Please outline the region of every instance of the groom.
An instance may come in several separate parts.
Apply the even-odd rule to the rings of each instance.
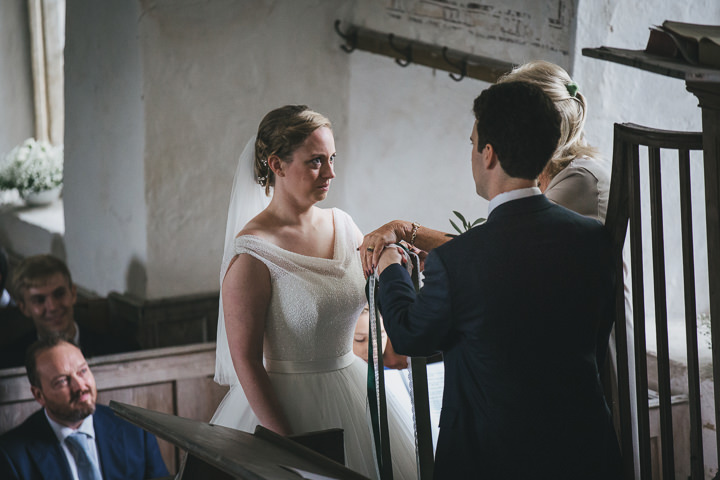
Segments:
[[[598,376],[596,348],[606,348],[612,317],[613,278],[609,236],[601,224],[549,202],[536,186],[536,179],[552,155],[560,135],[560,117],[553,104],[540,88],[520,81],[493,85],[475,99],[471,163],[477,193],[490,201],[487,221],[432,251],[425,261],[424,286],[417,295],[396,249],[386,248],[380,259],[379,301],[387,332],[398,354],[425,356],[442,350],[445,364],[445,384],[434,478],[539,479],[621,479],[619,449]]]

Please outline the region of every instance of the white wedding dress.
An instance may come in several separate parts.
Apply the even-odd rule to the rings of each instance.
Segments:
[[[355,323],[366,301],[364,295],[364,281],[358,252],[357,229],[349,215],[338,209],[333,209],[335,235],[333,259],[310,257],[287,251],[254,235],[244,235],[234,239],[235,254],[249,254],[263,262],[270,271],[272,292],[266,320],[264,344],[265,366],[276,393],[294,432],[299,433],[335,428],[344,429],[346,466],[371,478],[376,478],[371,437],[366,412],[367,364],[353,354],[352,346]],[[417,479],[412,421],[392,396],[388,393],[388,412],[395,479]],[[249,404],[236,376],[210,423],[252,432],[259,423]]]

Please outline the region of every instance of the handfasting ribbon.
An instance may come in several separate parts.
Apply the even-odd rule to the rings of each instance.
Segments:
[[[415,437],[415,444],[418,475],[418,480],[432,480],[434,473],[434,451],[432,437],[432,425],[430,411],[429,392],[427,372],[427,357],[410,357],[408,364],[408,372],[410,393]],[[410,273],[413,284],[417,292],[422,286],[422,279],[420,273],[419,257],[414,252],[408,252],[413,267]]]
[[[389,440],[389,430],[387,418],[387,412],[382,353],[382,345],[379,339],[380,328],[376,299],[378,275],[376,269],[368,280],[368,294],[370,333],[370,338],[368,344],[368,359],[373,361],[368,363],[368,371],[367,390],[371,429],[374,445],[373,453],[378,478],[382,480],[393,480],[392,464]]]
[[[384,375],[381,343],[379,335],[381,331],[376,299],[378,276],[375,271],[368,280],[368,295],[370,319],[370,334],[368,358],[372,358],[372,364],[368,361],[368,399],[373,438],[375,447],[373,451],[378,475],[381,480],[392,479],[392,466],[390,450]],[[415,438],[415,446],[418,475],[418,480],[429,480],[433,477],[434,459],[427,379],[426,360],[423,356],[410,359],[408,372]],[[400,244],[406,260],[406,266],[417,292],[422,286],[418,256]]]

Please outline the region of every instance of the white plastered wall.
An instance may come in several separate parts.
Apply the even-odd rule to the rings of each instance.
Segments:
[[[343,53],[331,23],[337,18],[352,22],[357,3],[314,0],[283,1],[179,0],[104,2],[68,0],[66,67],[66,180],[65,199],[67,258],[78,284],[101,295],[116,291],[154,298],[216,290],[227,202],[237,156],[265,112],[284,103],[306,103],[329,116],[334,123],[339,156],[336,179],[325,206],[338,206],[351,213],[363,232],[394,218],[410,219],[438,229],[448,229],[452,210],[458,210],[471,219],[486,215],[487,202],[477,197],[469,173],[471,101],[487,84],[469,78],[456,83],[445,73],[413,65],[402,69],[390,59],[363,52]],[[700,130],[700,109],[682,81],[582,56],[579,49],[604,45],[635,49],[644,48],[650,26],[668,19],[720,25],[720,4],[715,0],[693,0],[691,5],[673,0],[629,1],[579,1],[573,75],[591,104],[586,136],[608,157],[612,153],[612,123],[632,122],[659,128]],[[32,97],[29,60],[20,53],[29,49],[24,1],[8,0],[0,6],[1,71],[0,94],[5,107],[0,114],[0,148],[6,150],[32,133]],[[679,299],[680,266],[671,256],[667,271],[672,314],[683,311]],[[707,281],[698,267],[698,313],[707,312]],[[668,182],[666,215],[670,223],[677,222],[679,211]],[[696,225],[703,222],[702,185],[694,185]],[[697,265],[704,264],[703,230],[696,237]],[[666,252],[679,252],[679,237],[666,237]]]
[[[103,296],[110,291],[130,292],[141,296],[145,294],[147,250],[147,212],[145,180],[145,126],[146,122],[143,85],[142,53],[139,38],[138,22],[140,9],[136,2],[101,2],[78,0],[67,2],[65,66],[65,89],[66,107],[64,191],[65,223],[65,241],[67,261],[76,283]]]
[[[227,201],[237,156],[265,112],[284,103],[306,103],[328,115],[334,123],[339,157],[336,180],[325,206],[339,206],[352,214],[364,232],[393,218],[407,218],[438,229],[451,229],[448,220],[456,209],[472,219],[485,215],[487,203],[475,195],[470,175],[469,156],[472,99],[488,84],[471,79],[455,82],[445,73],[414,65],[401,69],[391,59],[359,51],[349,55],[340,50],[341,39],[332,30],[333,19],[353,20],[353,4],[316,1],[289,2],[183,1],[130,2],[115,7],[117,15],[108,17],[109,6],[101,9],[84,0],[70,0],[67,8],[85,24],[81,32],[68,32],[68,163],[66,199],[68,261],[88,288],[102,294],[115,290],[155,298],[215,290]],[[578,8],[578,25],[573,74],[591,103],[587,137],[608,156],[612,153],[612,122],[625,121],[683,130],[701,128],[696,99],[685,90],[684,82],[581,56],[579,48],[604,45],[643,48],[648,26],[669,18],[696,21],[719,16],[711,0],[697,2],[691,16],[668,0],[651,2],[581,2]],[[678,240],[666,240],[669,250]]]
[[[145,161],[148,238],[148,298],[217,290],[227,207],[238,156],[266,112],[287,103],[304,103],[325,114],[334,122],[337,143],[345,144],[348,110],[345,101],[349,94],[349,61],[330,39],[334,37],[332,23],[340,3],[329,9],[327,2],[211,2],[199,5],[188,2],[157,2],[146,10],[141,20],[141,39],[144,55],[145,116],[147,120]]]
[[[0,115],[0,160],[14,147],[27,138],[34,136],[33,103],[31,60],[30,55],[30,40],[27,4],[26,0],[4,0],[0,6],[0,64],[0,103],[2,107]]]
[[[348,61],[332,42],[332,20],[341,12],[324,2],[251,2],[219,1],[200,3],[189,1],[124,2],[112,8],[78,0],[68,2],[69,27],[83,21],[87,26],[68,33],[67,72],[66,219],[68,261],[79,283],[102,295],[111,291],[128,292],[144,298],[158,298],[216,290],[228,198],[238,155],[266,111],[287,103],[305,103],[328,115],[334,122],[338,143],[345,140],[347,109],[341,100],[348,97]]]

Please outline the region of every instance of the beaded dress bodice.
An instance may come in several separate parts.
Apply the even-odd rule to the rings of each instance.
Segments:
[[[332,259],[310,257],[285,250],[257,236],[244,235],[234,239],[235,254],[249,254],[263,262],[270,272],[271,295],[265,320],[264,349],[264,365],[276,397],[294,432],[311,432],[340,427],[344,432],[346,466],[370,478],[377,478],[372,453],[373,447],[366,415],[367,387],[367,364],[352,352],[353,334],[357,320],[366,302],[364,291],[365,282],[358,253],[359,233],[351,218],[340,209],[333,209],[334,238],[334,254]],[[405,480],[416,478],[416,464],[411,420],[391,393],[388,398],[388,419],[391,433],[394,479]],[[210,423],[253,433],[260,423],[251,406],[243,387],[236,377]]]
[[[328,359],[343,356],[352,350],[353,333],[357,319],[366,301],[364,295],[364,281],[359,255],[357,251],[358,241],[356,228],[350,217],[340,209],[333,209],[335,235],[333,259],[329,259],[305,256],[283,249],[255,235],[242,235],[235,240],[235,250],[237,254],[249,254],[263,262],[270,271],[272,293],[266,317],[264,345],[264,355],[266,359],[285,361],[303,362]]]

